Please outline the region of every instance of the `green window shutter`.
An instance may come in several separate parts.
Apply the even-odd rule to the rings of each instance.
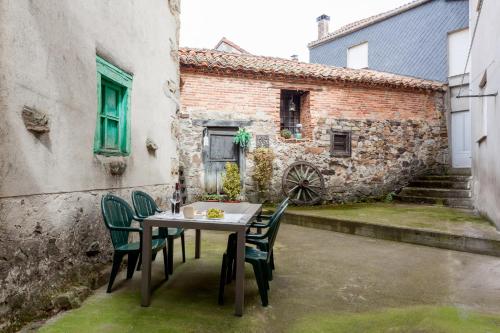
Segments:
[[[94,142],[94,153],[106,155],[130,155],[130,97],[132,81],[132,76],[128,74],[97,56],[97,87],[98,107],[96,131]]]

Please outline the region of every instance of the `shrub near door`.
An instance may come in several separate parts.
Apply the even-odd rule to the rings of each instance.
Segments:
[[[238,198],[241,192],[241,183],[239,169],[237,164],[228,162],[225,167],[226,173],[223,179],[223,189],[225,193],[228,197],[229,201],[237,201]]]

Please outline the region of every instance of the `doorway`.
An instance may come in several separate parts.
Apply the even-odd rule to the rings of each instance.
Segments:
[[[241,171],[240,163],[242,159],[239,145],[233,143],[233,139],[238,129],[238,128],[220,128],[206,128],[206,130],[203,147],[203,153],[205,177],[205,191],[209,194],[220,194],[222,191],[222,180],[225,173],[225,166],[227,162],[231,162],[236,163]]]

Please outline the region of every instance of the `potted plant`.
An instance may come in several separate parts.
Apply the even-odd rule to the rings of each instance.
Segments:
[[[247,132],[245,128],[239,128],[233,139],[233,141],[234,143],[239,145],[242,149],[246,150],[248,148],[251,137],[251,133]]]
[[[282,137],[286,139],[290,139],[292,135],[291,131],[287,129],[282,129],[280,133]]]
[[[240,202],[237,199],[241,192],[241,185],[239,169],[236,163],[227,162],[225,167],[226,173],[223,178],[223,189],[229,200],[229,202]]]

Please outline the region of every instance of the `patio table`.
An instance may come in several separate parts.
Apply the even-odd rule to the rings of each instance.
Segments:
[[[201,230],[219,230],[233,232],[237,233],[236,279],[235,296],[235,314],[239,316],[243,315],[244,295],[244,275],[245,253],[245,236],[247,229],[252,221],[262,209],[262,205],[247,203],[196,202],[189,205],[198,211],[205,211],[209,208],[218,208],[224,210],[225,214],[223,219],[214,220],[196,216],[191,219],[185,218],[182,213],[178,214],[173,214],[169,212],[160,213],[149,217],[143,221],[142,248],[142,258],[151,258],[152,227],[169,227],[173,228],[180,227],[186,229],[196,229],[195,252],[195,258],[199,258],[201,249]],[[141,306],[149,306],[151,298],[151,260],[142,259],[142,266],[141,289]]]

